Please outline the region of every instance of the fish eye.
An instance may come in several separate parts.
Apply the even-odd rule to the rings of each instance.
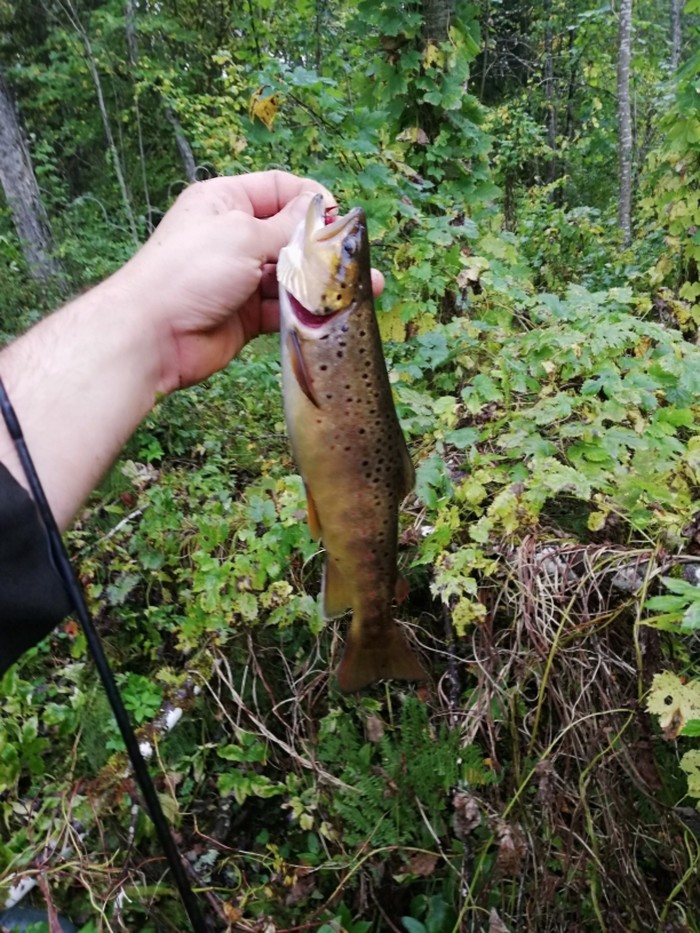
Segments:
[[[358,252],[359,244],[356,236],[350,235],[343,240],[342,250],[345,257],[351,258]]]

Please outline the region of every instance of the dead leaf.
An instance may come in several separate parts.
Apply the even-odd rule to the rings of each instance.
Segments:
[[[370,742],[375,743],[379,742],[384,735],[384,725],[382,719],[374,715],[368,715],[366,722],[367,737]]]
[[[527,853],[527,844],[525,836],[522,830],[517,824],[499,820],[496,827],[496,836],[499,848],[497,858],[497,864],[504,876],[513,877],[521,874],[523,861]]]
[[[408,142],[417,145],[425,146],[429,144],[430,140],[426,132],[420,127],[408,127],[395,137],[400,142]]]
[[[413,854],[408,860],[408,866],[410,873],[417,876],[426,877],[432,874],[438,862],[438,856],[428,853],[419,852]]]
[[[509,930],[500,918],[496,908],[491,908],[489,919],[488,933],[509,933]]]
[[[455,833],[459,840],[464,841],[469,834],[480,825],[481,817],[477,801],[472,795],[462,792],[458,792],[454,795],[453,802],[454,811],[453,820],[453,825]]]
[[[77,622],[71,619],[69,619],[64,623],[63,628],[64,633],[70,638],[75,638],[79,633],[79,627]]]
[[[222,910],[226,920],[230,923],[235,923],[242,919],[243,915],[242,911],[237,906],[226,900],[222,905]]]

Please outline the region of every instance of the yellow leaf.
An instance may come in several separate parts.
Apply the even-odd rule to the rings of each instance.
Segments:
[[[480,601],[461,598],[457,603],[452,612],[452,620],[456,634],[460,637],[465,635],[468,628],[473,624],[479,625],[483,622],[486,616],[486,608]]]
[[[380,332],[383,341],[392,340],[398,342],[403,342],[406,338],[406,326],[401,317],[401,305],[399,303],[390,309],[378,315],[378,320]]]
[[[688,774],[688,795],[700,799],[700,749],[693,749],[685,753],[680,762],[680,768]]]
[[[659,724],[664,731],[664,737],[673,741],[688,720],[700,719],[700,679],[683,683],[678,676],[670,672],[655,674],[647,701],[647,708],[649,712],[658,716]]]
[[[434,65],[438,67],[444,67],[445,58],[444,54],[434,42],[431,39],[427,44],[423,56],[424,67],[428,68]]]
[[[601,511],[595,511],[589,514],[587,522],[587,526],[590,531],[595,532],[602,530],[604,528],[607,516],[608,513]]]
[[[281,94],[275,93],[263,98],[264,85],[262,86],[252,95],[249,106],[249,114],[252,120],[259,119],[266,126],[268,130],[271,130],[275,118],[280,108],[282,101]]]

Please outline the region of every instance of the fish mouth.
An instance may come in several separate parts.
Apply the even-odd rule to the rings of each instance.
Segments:
[[[349,233],[353,232],[350,228],[358,225],[363,220],[363,212],[361,208],[353,208],[346,214],[335,218],[329,222],[327,211],[323,208],[323,200],[321,195],[316,195],[309,208],[308,223],[313,211],[313,238],[316,243],[326,243],[337,237],[344,237]]]
[[[291,309],[297,321],[308,328],[321,328],[332,318],[344,312],[338,311],[331,314],[321,314],[315,313],[306,308],[293,294],[289,293],[288,297]]]

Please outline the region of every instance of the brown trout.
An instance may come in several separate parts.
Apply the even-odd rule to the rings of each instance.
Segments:
[[[397,590],[402,589],[397,570],[398,509],[414,483],[414,471],[395,411],[373,304],[368,237],[365,215],[359,207],[327,224],[322,195],[312,200],[306,220],[300,224],[287,247],[281,251],[278,266],[281,318],[281,347],[285,414],[294,457],[306,488],[311,535],[322,540],[326,550],[322,598],[325,617],[334,617],[351,608],[353,613],[344,655],[336,675],[344,693],[359,690],[381,678],[424,679],[427,675],[394,620],[391,605]]]

